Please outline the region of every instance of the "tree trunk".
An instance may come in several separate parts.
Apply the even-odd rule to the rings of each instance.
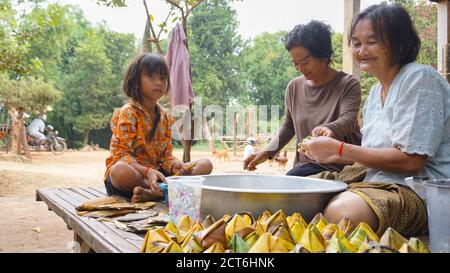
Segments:
[[[83,140],[84,146],[87,146],[88,145],[89,137],[89,129],[85,129],[83,133]]]
[[[11,108],[10,110],[9,108],[9,114],[11,121],[11,130],[10,134],[11,138],[10,151],[13,153],[17,153],[19,138],[19,128],[18,119],[16,115],[16,110],[15,108]]]
[[[16,110],[17,109],[13,108],[9,109],[9,115],[11,119],[11,152],[14,154],[20,155],[23,149],[26,159],[31,160],[31,154],[28,145],[26,137],[26,129],[23,123],[23,110]],[[16,114],[17,111],[17,116]]]
[[[18,147],[18,155],[19,153],[20,155],[22,148],[25,153],[25,157],[29,160],[32,160],[30,150],[27,141],[26,132],[26,128],[23,124],[23,118],[19,121],[20,125]]]

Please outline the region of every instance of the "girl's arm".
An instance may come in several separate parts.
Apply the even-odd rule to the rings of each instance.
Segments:
[[[171,116],[167,115],[167,119],[165,127],[164,137],[161,144],[163,144],[164,149],[160,151],[160,158],[159,163],[160,161],[161,166],[167,173],[172,174],[173,174],[173,170],[171,169],[175,166],[174,165],[181,162],[180,160],[176,158],[173,154],[172,137],[172,129],[173,119]]]

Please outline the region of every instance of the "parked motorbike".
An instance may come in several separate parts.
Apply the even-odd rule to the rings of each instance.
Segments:
[[[58,131],[54,129],[52,125],[47,125],[45,129],[46,136],[46,140],[42,143],[38,140],[32,136],[27,135],[27,141],[29,146],[31,150],[38,151],[50,151],[57,155],[63,154],[67,150],[67,146],[66,141],[64,138],[58,136]]]

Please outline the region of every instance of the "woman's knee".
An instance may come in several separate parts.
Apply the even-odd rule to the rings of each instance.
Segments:
[[[345,217],[349,217],[354,226],[358,225],[361,222],[366,222],[372,229],[376,230],[378,227],[378,219],[376,215],[370,207],[361,197],[354,193],[348,191],[340,194],[331,200],[327,206],[324,211],[324,217],[330,222],[334,223],[338,223]]]

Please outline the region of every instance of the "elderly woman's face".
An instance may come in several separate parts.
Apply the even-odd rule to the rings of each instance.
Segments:
[[[303,47],[294,47],[289,50],[291,58],[293,64],[297,71],[303,74],[307,80],[317,80],[318,76],[322,75],[324,70],[328,67],[326,61],[319,59],[315,58],[310,54],[309,50]]]
[[[368,19],[362,19],[356,25],[351,38],[351,44],[353,59],[360,68],[364,71],[374,75],[378,75],[384,71],[390,66],[389,50],[385,47],[381,41],[375,37],[371,21]]]

